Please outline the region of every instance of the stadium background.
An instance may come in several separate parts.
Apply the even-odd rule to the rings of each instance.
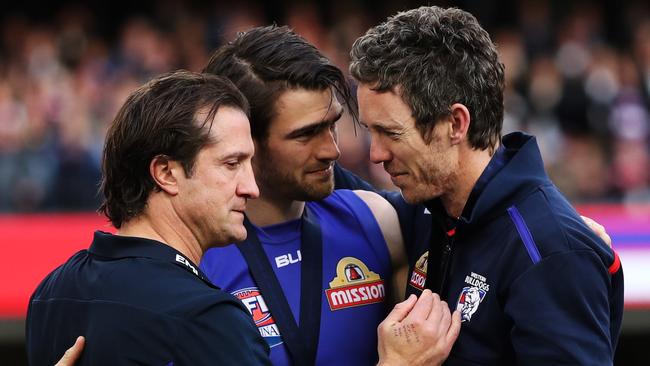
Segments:
[[[96,191],[102,142],[105,130],[129,92],[154,75],[179,68],[200,71],[214,48],[251,26],[272,23],[287,24],[317,46],[341,68],[347,70],[349,48],[355,38],[390,14],[423,4],[416,1],[293,1],[181,2],[177,1],[45,2],[27,0],[5,4],[0,12],[0,239],[2,263],[0,267],[0,365],[24,365],[24,316],[28,297],[41,278],[69,256],[89,244],[93,229],[112,230],[104,219],[93,213],[99,201]],[[581,212],[605,224],[622,259],[626,278],[626,310],[616,365],[648,365],[645,347],[650,343],[650,213],[650,6],[647,1],[611,1],[472,0],[425,2],[443,6],[458,6],[476,15],[498,46],[502,61],[506,64],[505,131],[523,129],[537,135],[550,176]],[[381,167],[368,164],[368,137],[346,117],[339,129],[343,165],[383,187],[392,188]]]

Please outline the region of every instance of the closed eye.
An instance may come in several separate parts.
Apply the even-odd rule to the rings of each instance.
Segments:
[[[391,129],[387,129],[383,127],[377,125],[376,129],[378,133],[383,135],[391,139],[395,140],[399,139],[402,135],[403,133],[400,131],[396,131]]]
[[[241,162],[239,161],[229,161],[224,164],[230,169],[234,169],[238,168],[241,164]]]

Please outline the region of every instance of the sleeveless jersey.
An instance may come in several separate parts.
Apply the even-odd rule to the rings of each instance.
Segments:
[[[323,272],[321,316],[319,339],[316,361],[316,365],[371,365],[377,362],[377,326],[384,318],[387,310],[384,300],[388,298],[387,290],[390,283],[391,271],[390,255],[379,227],[367,205],[350,190],[337,190],[324,200],[306,203],[320,223],[323,241]],[[239,298],[250,311],[261,334],[271,347],[271,359],[274,365],[290,365],[291,361],[281,335],[265,302],[264,297],[253,280],[243,257],[234,244],[223,248],[213,248],[207,251],[201,263],[201,268],[213,283]],[[301,245],[310,245],[300,241],[300,219],[257,229],[257,235],[276,275],[295,319],[299,321],[300,303]]]

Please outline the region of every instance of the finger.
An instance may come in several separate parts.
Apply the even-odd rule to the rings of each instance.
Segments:
[[[384,322],[391,323],[402,321],[409,313],[413,308],[416,303],[417,299],[415,295],[411,294],[406,300],[395,305],[393,309],[388,315],[384,321]]]
[[[441,301],[438,307],[438,317],[437,321],[439,332],[440,337],[444,336],[448,330],[450,326],[451,320],[451,313],[447,304],[445,301]]]
[[[603,231],[602,233],[598,234],[608,247],[612,248],[614,247],[612,244],[612,238],[607,233]]]
[[[427,320],[431,320],[433,322],[439,322],[441,318],[442,314],[441,311],[442,309],[440,305],[442,303],[438,294],[434,293],[433,292],[432,297],[433,297],[432,306],[429,314],[428,315]]]
[[[406,318],[415,320],[416,319],[426,320],[429,315],[431,311],[431,307],[434,300],[434,296],[429,289],[425,289],[419,297],[417,302],[411,311]]]
[[[67,350],[66,351],[61,359],[55,366],[69,366],[73,365],[77,360],[82,352],[85,344],[85,338],[82,336],[78,336],[75,342],[72,347]]]
[[[461,327],[461,316],[460,311],[456,310],[451,316],[451,322],[449,327],[445,338],[446,344],[446,348],[447,352],[450,352],[453,345],[459,335]]]
[[[581,217],[585,223],[589,226],[591,230],[597,233],[605,231],[604,227],[592,219],[588,217],[584,216],[581,216]]]
[[[594,233],[595,233],[610,247],[612,247],[612,242],[611,238],[604,227],[604,226],[598,223],[592,219],[588,217],[584,216],[580,216],[583,220]]]

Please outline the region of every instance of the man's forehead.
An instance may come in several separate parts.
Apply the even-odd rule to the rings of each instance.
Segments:
[[[290,88],[280,93],[275,102],[277,108],[291,109],[296,108],[299,106],[313,106],[315,105],[320,106],[332,104],[333,105],[340,105],[336,94],[332,88],[316,89],[310,89],[298,87],[299,88]]]
[[[378,124],[386,125],[399,123],[400,125],[408,118],[412,116],[412,109],[404,101],[402,97],[395,88],[390,90],[382,91],[373,90],[372,87],[366,84],[361,84],[357,92],[359,103],[361,121],[364,125],[373,124]]]
[[[221,106],[217,111],[212,121],[207,121],[206,128],[210,127],[210,135],[211,145],[222,145],[222,148],[233,147],[252,143],[250,124],[248,118],[242,110],[233,107]]]
[[[334,93],[331,89],[315,90],[310,90],[302,88],[288,90],[282,93],[276,102],[276,107],[275,114],[271,122],[270,128],[288,128],[292,129],[299,125],[305,125],[331,121],[336,119],[343,113],[343,107]]]

